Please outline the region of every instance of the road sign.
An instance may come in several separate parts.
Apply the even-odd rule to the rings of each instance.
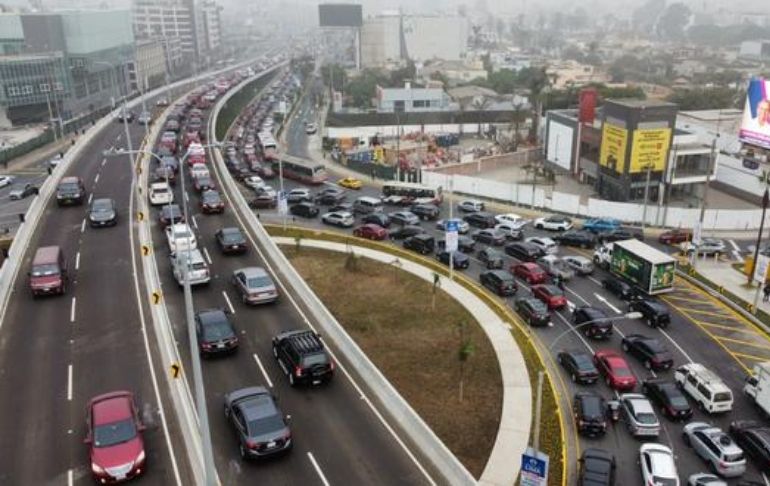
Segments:
[[[284,191],[279,191],[278,198],[278,213],[284,216],[288,214],[288,206],[287,193]]]
[[[770,257],[765,255],[759,254],[755,266],[754,281],[760,284],[764,284],[768,269],[768,266],[770,266]]]
[[[547,484],[548,466],[548,456],[541,452],[528,448],[526,452],[522,455],[522,461],[520,477],[520,486],[544,486]]]

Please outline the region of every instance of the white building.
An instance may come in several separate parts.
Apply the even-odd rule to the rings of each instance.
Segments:
[[[469,28],[468,19],[457,16],[436,17],[426,16],[404,16],[403,21],[403,31],[407,57],[415,61],[423,61],[432,59],[457,60],[464,58],[467,51],[467,43]]]
[[[377,110],[380,112],[408,112],[441,111],[450,109],[450,101],[449,97],[442,88],[412,88],[410,83],[407,82],[403,88],[385,88],[377,87]]]
[[[142,40],[135,43],[135,61],[129,64],[129,76],[132,90],[144,92],[162,85],[167,81],[167,71],[166,52],[163,40]]]
[[[381,67],[401,62],[403,47],[401,29],[401,16],[397,13],[391,13],[366,19],[361,29],[361,67]]]
[[[201,38],[201,43],[207,56],[213,56],[220,51],[222,40],[221,14],[222,8],[214,0],[204,0],[200,5],[200,15],[199,30]]]
[[[446,61],[440,60],[436,61],[428,62],[417,67],[417,76],[428,81],[434,73],[438,72],[444,75],[452,86],[462,83],[466,83],[476,79],[487,79],[488,74],[483,65],[482,60],[470,61],[466,62],[462,61]]]
[[[750,41],[745,41],[740,44],[739,58],[759,61],[770,61],[770,40],[754,40]]]

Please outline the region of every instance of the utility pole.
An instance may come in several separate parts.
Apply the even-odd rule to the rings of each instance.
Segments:
[[[649,187],[651,175],[651,171],[653,167],[653,164],[647,164],[646,169],[646,176],[644,192],[644,199],[641,230],[643,235],[646,225],[646,219],[648,203],[649,195]]]
[[[714,167],[716,158],[716,137],[712,141],[712,143],[709,161],[709,165],[706,177],[700,211],[699,220],[699,229],[700,227],[699,235],[702,235],[703,231],[703,226],[707,201],[707,198],[710,185],[710,177]],[[698,259],[698,250],[696,245],[693,254],[693,258],[691,263],[694,268]],[[700,241],[697,242],[693,241],[695,245],[700,244]],[[719,136],[718,132],[717,136]],[[751,279],[750,275],[749,279]]]

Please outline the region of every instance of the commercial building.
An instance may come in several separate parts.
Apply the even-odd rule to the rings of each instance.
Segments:
[[[453,60],[459,60],[465,57],[467,50],[467,42],[469,30],[468,19],[458,16],[404,16],[403,21],[403,32],[407,57],[415,61],[424,61],[432,59]]]
[[[201,32],[203,50],[207,58],[207,64],[214,60],[211,58],[219,52],[222,46],[222,28],[221,17],[222,7],[212,0],[205,0],[200,4],[201,20],[199,23],[199,32]]]
[[[740,46],[739,57],[743,59],[758,61],[763,61],[765,62],[770,61],[770,40],[754,40],[742,42]]]
[[[163,41],[159,40],[146,40],[136,42],[135,55],[134,60],[129,66],[129,77],[132,90],[144,92],[148,91],[164,84],[168,78],[167,74],[166,49]]]
[[[401,15],[397,12],[391,12],[375,17],[365,19],[361,29],[361,64],[363,68],[376,67],[383,67],[400,63],[404,57],[404,48]]]
[[[450,107],[450,100],[448,96],[441,87],[413,88],[408,81],[403,88],[387,88],[377,87],[377,112],[415,112],[438,111],[447,111]]]

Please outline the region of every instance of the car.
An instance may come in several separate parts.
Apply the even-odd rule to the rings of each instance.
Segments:
[[[569,217],[557,216],[551,216],[538,218],[534,221],[533,225],[536,229],[552,231],[566,231],[571,229],[573,225],[572,221]]]
[[[685,229],[680,228],[669,230],[664,232],[659,235],[658,240],[660,243],[669,245],[674,244],[678,244],[690,241],[692,240],[692,231]]]
[[[547,280],[548,276],[545,270],[535,263],[529,262],[522,263],[514,264],[511,267],[511,272],[516,276],[524,280],[529,284],[538,284],[543,283]]]
[[[575,277],[575,271],[560,258],[557,256],[552,254],[548,254],[537,259],[536,263],[547,272],[550,276],[563,282],[570,280]]]
[[[599,373],[592,360],[592,356],[584,351],[565,350],[558,353],[557,358],[558,363],[562,366],[569,375],[573,383],[589,385],[595,383],[599,378]]]
[[[639,297],[639,293],[629,284],[624,281],[614,277],[609,277],[602,279],[601,284],[603,288],[608,290],[612,294],[625,301],[631,301],[636,299]]]
[[[597,240],[594,234],[586,231],[578,230],[571,230],[555,235],[553,239],[560,245],[578,247],[587,249],[595,247]]]
[[[475,212],[482,211],[486,208],[484,202],[476,200],[468,199],[470,200],[465,200],[461,201],[458,205],[458,209],[463,212]]]
[[[607,405],[604,399],[599,395],[595,393],[587,391],[575,393],[573,400],[573,414],[576,425],[579,434],[591,437],[601,436],[605,434],[607,429],[607,423],[606,419],[607,409]]]
[[[436,228],[443,231],[446,231],[446,225],[447,221],[452,221],[456,222],[458,229],[458,234],[464,234],[468,232],[471,226],[465,221],[461,219],[455,218],[451,219],[441,219],[436,222]]]
[[[542,251],[536,246],[526,242],[515,242],[505,245],[504,250],[506,254],[515,258],[523,262],[533,262],[543,255]]]
[[[321,215],[321,220],[324,224],[346,228],[350,228],[355,224],[355,220],[353,214],[349,212],[329,212]]]
[[[244,267],[234,271],[231,280],[239,294],[244,304],[255,304],[272,303],[278,300],[279,295],[277,287],[265,269],[261,267]]]
[[[731,422],[729,429],[730,435],[734,438],[736,443],[743,449],[745,453],[755,464],[760,471],[765,474],[770,473],[770,427],[762,423],[753,421],[742,420]]]
[[[350,189],[359,190],[362,188],[362,181],[356,178],[352,177],[346,177],[339,180],[337,183],[339,186]]]
[[[117,214],[115,201],[110,198],[97,198],[92,201],[89,211],[89,224],[93,227],[98,227],[113,226],[117,224]]]
[[[176,223],[167,226],[165,229],[166,236],[170,252],[175,253],[179,250],[197,249],[197,241],[195,235],[186,223]]]
[[[569,255],[562,257],[562,261],[575,272],[575,274],[582,276],[587,276],[593,274],[594,270],[594,264],[590,259],[579,255]]]
[[[289,191],[286,198],[289,204],[293,204],[303,202],[310,202],[313,198],[311,193],[309,189],[301,188],[296,188]]]
[[[506,242],[506,237],[504,233],[497,231],[493,229],[483,229],[479,230],[475,230],[471,235],[472,239],[479,243],[495,246],[501,246]]]
[[[504,297],[515,295],[518,289],[518,286],[513,277],[509,272],[502,270],[490,270],[481,273],[479,277],[481,285],[498,295]]]
[[[564,295],[564,292],[558,287],[554,285],[544,284],[539,284],[531,287],[532,295],[544,302],[548,306],[549,310],[557,310],[567,306],[567,300]]]
[[[293,215],[308,218],[313,218],[317,217],[321,210],[316,205],[311,202],[304,201],[300,203],[291,205],[289,208],[289,213]]]
[[[620,412],[621,419],[625,422],[627,428],[633,437],[657,437],[660,433],[660,424],[650,401],[644,395],[635,393],[624,393],[619,396]]]
[[[264,180],[260,176],[252,175],[241,179],[241,182],[247,187],[254,189],[265,186]],[[290,203],[292,202],[291,195],[292,190],[287,198]]]
[[[137,118],[138,123],[142,124],[143,125],[148,125],[152,123],[152,115],[150,112],[146,111],[142,111]]]
[[[308,135],[312,135],[316,133],[317,129],[315,123],[307,123],[305,127],[305,133]]]
[[[238,227],[225,227],[216,231],[215,236],[216,241],[220,249],[223,254],[240,254],[245,253],[248,249],[248,245],[245,237]]]
[[[253,163],[250,168],[259,176],[264,179],[272,179],[276,177],[275,173],[269,165],[265,164]]]
[[[475,249],[476,242],[471,238],[466,236],[460,235],[457,239],[458,250],[465,253],[474,253]],[[437,243],[438,248],[443,250],[446,243],[445,239],[440,239]]]
[[[209,170],[205,163],[199,163],[195,163],[190,166],[189,173],[191,178],[196,179],[202,177],[212,177]]]
[[[382,227],[375,224],[363,224],[353,230],[353,235],[357,237],[373,240],[381,241],[388,238],[388,233],[386,229]]]
[[[171,168],[174,173],[177,173],[179,169],[179,162],[177,158],[173,156],[162,156],[160,162],[160,167],[167,167]]]
[[[200,204],[201,211],[203,214],[224,213],[225,205],[218,191],[214,190],[206,190],[201,193]]]
[[[533,327],[538,326],[550,326],[551,320],[549,309],[540,299],[532,297],[525,297],[517,299],[514,303],[514,309],[522,318],[529,325]]]
[[[544,255],[550,255],[558,253],[558,246],[556,242],[552,239],[547,237],[529,237],[525,239],[525,242],[535,246],[540,249],[541,253]]]
[[[639,453],[639,461],[643,483],[647,485],[681,486],[676,466],[676,461],[673,451],[668,447],[664,445],[656,443],[645,443],[640,446]]]
[[[676,385],[676,383],[659,379],[649,379],[642,382],[642,392],[646,396],[656,405],[663,415],[672,420],[689,420],[693,413],[693,411],[683,392]]]
[[[168,204],[163,206],[159,212],[158,218],[161,226],[165,227],[171,224],[184,223],[185,221],[184,215],[179,205],[177,204]]]
[[[419,226],[411,225],[407,225],[395,229],[390,231],[389,235],[391,239],[400,240],[404,239],[420,234],[426,233],[425,229]]]
[[[477,259],[488,269],[502,269],[504,265],[504,261],[502,253],[496,250],[489,247],[487,247],[478,251],[477,255]]]
[[[335,363],[325,348],[324,344],[319,335],[311,330],[290,330],[279,334],[272,339],[272,351],[280,367],[287,376],[290,386],[296,386],[300,384],[309,384],[316,385],[328,383],[333,379],[335,368]]]
[[[360,221],[364,224],[375,224],[384,228],[388,228],[391,224],[390,219],[386,214],[379,212],[376,212],[365,215]]]
[[[689,486],[728,486],[728,483],[718,478],[719,477],[712,474],[704,473],[697,473],[689,476],[687,484]],[[759,486],[765,486],[761,482]]]
[[[266,193],[261,194],[257,194],[253,199],[251,199],[248,203],[251,208],[262,209],[271,209],[277,207],[277,198]]]
[[[449,265],[450,261],[450,256],[454,269],[460,270],[469,268],[470,262],[470,258],[462,252],[449,252],[445,250],[441,250],[436,253],[436,259],[440,262]]]
[[[54,169],[57,167],[62,163],[64,159],[62,155],[60,154],[56,154],[48,161],[47,165],[49,169]],[[14,177],[12,176],[0,176],[1,177]],[[0,186],[0,187],[4,187],[5,186]]]
[[[403,241],[403,248],[406,249],[411,250],[424,255],[432,253],[435,248],[435,239],[430,235],[426,233],[422,233],[408,237]]]
[[[131,111],[126,111],[122,109],[115,115],[115,119],[117,122],[124,123],[122,122],[130,123],[133,121],[134,117],[134,113]]]
[[[419,225],[420,219],[417,215],[409,211],[399,211],[397,212],[393,212],[388,214],[391,224],[408,225]]]
[[[158,166],[154,171],[152,175],[152,182],[165,182],[172,186],[176,185],[176,174],[171,167],[165,166]]]
[[[233,325],[225,312],[220,309],[208,309],[195,312],[195,322],[196,334],[199,350],[201,357],[208,357],[222,354],[235,352],[238,348],[239,344],[239,339]]]
[[[584,221],[582,228],[583,230],[592,232],[597,233],[605,232],[617,229],[620,227],[620,221],[616,219],[612,218],[591,218]]]
[[[16,178],[14,176],[6,175],[0,175],[0,188],[1,188],[12,185],[15,181]]]
[[[30,183],[26,183],[23,187],[19,187],[12,189],[9,193],[9,200],[19,200],[24,199],[29,196],[38,194],[38,187]]]
[[[463,218],[465,222],[466,222],[471,226],[482,229],[493,228],[498,224],[494,218],[493,214],[481,211],[478,212],[470,213]]]
[[[614,456],[610,453],[602,449],[594,448],[586,448],[579,459],[578,486],[613,486],[615,482],[616,461]]]
[[[170,186],[165,182],[155,182],[150,184],[149,193],[148,197],[151,205],[156,206],[169,204],[174,201],[174,193]]]
[[[239,452],[242,460],[264,457],[289,452],[293,445],[292,434],[288,424],[290,416],[284,416],[276,404],[274,396],[263,386],[254,386],[236,390],[225,395],[224,411],[225,417],[231,424],[238,438]]]
[[[500,224],[505,224],[509,226],[514,229],[521,230],[525,226],[531,222],[516,214],[512,213],[506,213],[504,214],[500,214],[495,216],[496,221]]]
[[[169,106],[169,102],[168,98],[162,97],[156,101],[156,106],[160,107],[164,107]]]
[[[97,396],[88,401],[86,415],[86,435],[84,441],[89,449],[90,469],[96,482],[103,484],[124,481],[138,477],[145,472],[146,454],[143,432],[147,429],[140,418],[140,413],[132,393],[128,391],[115,391]]]
[[[717,427],[704,422],[690,422],[683,427],[682,435],[685,445],[692,447],[698,456],[708,464],[711,471],[722,477],[738,477],[744,474],[748,465],[743,451],[730,436]]]
[[[503,234],[507,240],[511,240],[515,241],[522,240],[524,235],[522,230],[517,228],[511,223],[503,222],[504,223],[499,223],[494,226],[494,230],[498,232]]]
[[[436,206],[432,204],[415,204],[410,207],[410,212],[416,215],[423,220],[433,220],[437,218],[440,213],[440,209]]]
[[[710,256],[717,256],[728,253],[727,247],[724,241],[719,239],[704,238],[700,243],[686,242],[681,245],[682,250],[688,254],[692,254],[697,253],[697,255]]]
[[[327,187],[315,194],[314,198],[317,203],[323,205],[333,205],[338,203],[342,201],[347,197],[345,192],[343,189],[335,187]]]
[[[651,328],[659,328],[666,329],[671,322],[671,315],[666,305],[659,301],[651,298],[642,298],[630,301],[628,307],[629,311],[641,313],[642,317]]]
[[[201,176],[193,179],[193,185],[194,189],[198,192],[202,192],[208,190],[215,189],[216,186],[213,180],[210,176]]]
[[[72,205],[82,205],[86,198],[86,193],[85,186],[82,179],[76,176],[70,176],[64,177],[58,183],[56,192],[57,206]],[[152,189],[155,184],[150,185],[150,200],[152,204]]]
[[[354,214],[353,204],[346,202],[339,202],[329,207],[328,212],[348,212]]]
[[[637,384],[637,380],[625,359],[614,351],[610,350],[597,350],[594,354],[594,363],[608,386],[615,390],[625,392],[633,391]]]
[[[613,333],[613,325],[606,312],[599,308],[587,306],[576,307],[573,311],[571,319],[574,328],[581,331],[585,336],[595,339],[609,339]]]
[[[622,339],[621,346],[624,351],[630,354],[642,362],[645,368],[656,371],[660,371],[670,369],[673,365],[673,357],[657,338],[653,338],[638,334],[629,334]]]
[[[617,228],[611,230],[599,232],[597,236],[598,241],[602,244],[612,243],[613,242],[633,239],[644,240],[643,233],[622,228]]]

